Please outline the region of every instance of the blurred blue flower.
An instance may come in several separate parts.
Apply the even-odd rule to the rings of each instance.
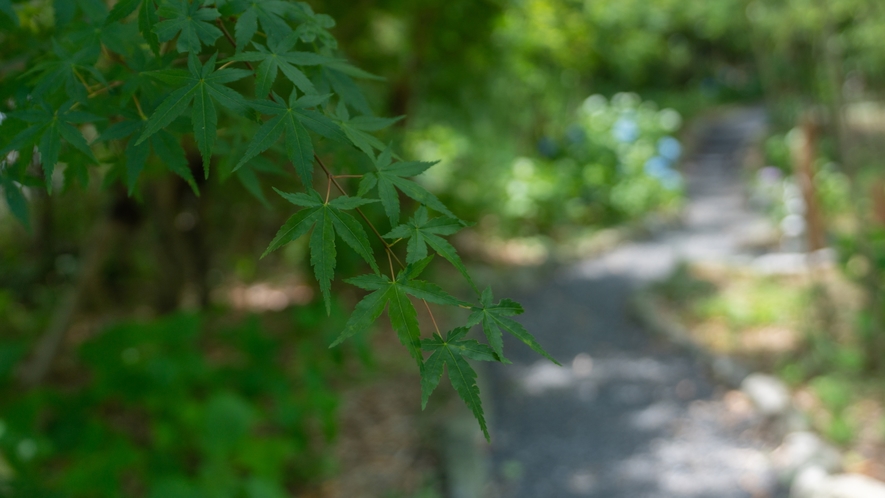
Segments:
[[[539,141],[537,145],[538,151],[541,156],[548,158],[551,158],[557,155],[559,149],[557,144],[554,139],[548,136],[543,136]]]
[[[630,143],[635,141],[639,136],[639,127],[636,121],[632,117],[626,116],[622,116],[613,124],[612,133],[613,137],[618,141],[622,143]]]
[[[682,183],[682,177],[680,173],[671,168],[671,163],[668,159],[661,156],[654,156],[647,161],[644,166],[644,170],[647,175],[658,180],[664,188],[671,190],[675,190],[681,187]]]
[[[663,157],[659,156],[654,156],[647,161],[644,165],[644,170],[647,175],[659,179],[671,171],[670,166],[670,161]]]
[[[672,162],[677,161],[681,155],[682,149],[680,142],[676,139],[669,136],[665,136],[658,141],[657,146],[658,154]]]
[[[567,128],[566,133],[566,138],[570,143],[575,144],[583,142],[586,138],[586,134],[583,128],[577,124],[573,124]]]
[[[659,181],[665,189],[672,190],[676,190],[681,188],[683,181],[682,176],[679,172],[669,169],[664,172],[664,174],[658,178]]]

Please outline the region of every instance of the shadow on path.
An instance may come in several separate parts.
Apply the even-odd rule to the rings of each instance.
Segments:
[[[759,218],[744,207],[736,160],[748,139],[764,125],[764,113],[754,109],[729,114],[706,129],[697,152],[687,166],[689,198],[685,228],[646,242],[628,244],[604,256],[563,269],[546,283],[518,297],[527,311],[522,322],[564,367],[560,368],[541,359],[518,341],[510,341],[504,348],[515,365],[489,368],[488,383],[493,415],[492,480],[486,495],[505,497],[562,497],[583,496],[612,498],[673,497],[783,497],[751,410],[713,383],[708,373],[687,353],[651,335],[629,317],[628,303],[635,288],[667,274],[679,260],[719,259],[737,256],[742,252],[741,237],[759,223]]]

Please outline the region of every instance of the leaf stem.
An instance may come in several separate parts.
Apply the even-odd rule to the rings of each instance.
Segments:
[[[395,270],[394,269],[392,257],[391,258],[392,252],[390,251],[386,251],[386,255],[387,254],[390,267],[391,277],[391,281],[396,280]]]
[[[79,80],[83,85],[88,92],[92,91],[90,87],[83,76],[75,69],[77,68],[71,67],[72,71],[74,74]]]
[[[231,44],[234,48],[236,50],[237,45],[235,40],[226,27],[222,21],[220,17],[216,19],[216,22],[220,28],[225,37]],[[243,61],[250,70],[254,71],[254,67],[252,65],[249,61]]]
[[[123,85],[125,83],[122,81],[115,81],[104,87],[94,91],[87,96],[87,98],[92,98],[100,94],[108,91],[119,86]]]
[[[146,115],[144,113],[140,104],[140,102],[138,98],[134,93],[132,97],[137,108],[139,115],[142,119],[146,121],[148,119]]]
[[[437,334],[439,334],[441,339],[441,333],[437,323],[429,305],[427,301],[422,299],[433,323]]]
[[[325,203],[327,203],[328,204],[330,196],[332,183],[332,177],[330,174],[328,177],[327,188],[327,190],[325,199]]]
[[[385,249],[392,258],[396,260],[399,265],[404,268],[406,266],[397,256],[392,250],[390,246],[377,229],[359,207],[355,209],[358,213],[368,225],[385,247]],[[317,162],[330,179],[335,186],[342,194],[347,195],[345,190],[335,178],[317,154],[315,152],[314,157]]]

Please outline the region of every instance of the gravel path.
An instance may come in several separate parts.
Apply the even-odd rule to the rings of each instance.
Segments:
[[[733,112],[711,123],[702,133],[698,149],[688,166],[689,199],[685,227],[647,242],[627,244],[604,256],[563,269],[529,293],[515,296],[527,310],[522,322],[565,367],[559,368],[544,361],[521,344],[511,341],[505,345],[514,365],[491,368],[488,373],[490,403],[493,408],[492,483],[486,488],[485,496],[548,498],[582,496],[613,498],[672,497],[784,497],[768,460],[766,444],[750,407],[740,395],[716,386],[705,369],[689,354],[651,335],[629,317],[628,302],[633,292],[643,284],[667,274],[679,260],[740,258],[746,241],[763,221],[745,208],[738,175],[738,157],[748,139],[764,125],[764,115],[758,109]]]

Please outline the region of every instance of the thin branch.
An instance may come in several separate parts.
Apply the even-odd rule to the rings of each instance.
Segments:
[[[114,81],[108,85],[93,92],[88,95],[87,98],[92,98],[119,86],[123,85],[125,83],[122,81]]]
[[[395,270],[394,269],[392,257],[391,258],[392,252],[390,251],[386,251],[388,258],[390,268],[391,276],[391,280],[395,280],[396,278]]]
[[[139,115],[142,119],[142,120],[146,120],[148,119],[144,112],[143,111],[140,102],[138,98],[134,93],[132,97],[135,104],[137,108]]]
[[[217,23],[225,37],[231,44],[236,51],[237,44],[235,40],[226,27],[222,21],[220,17],[216,19]],[[251,63],[247,61],[243,61],[249,69],[254,71],[254,68]]]
[[[438,325],[427,301],[422,299],[433,323],[436,330],[436,333],[441,335],[441,333]]]
[[[382,243],[384,245],[385,249],[402,268],[406,266],[392,250],[390,246],[377,229],[359,207],[356,210]],[[348,195],[345,190],[335,178],[330,171],[315,152],[314,157],[323,170],[338,190],[341,194]]]

